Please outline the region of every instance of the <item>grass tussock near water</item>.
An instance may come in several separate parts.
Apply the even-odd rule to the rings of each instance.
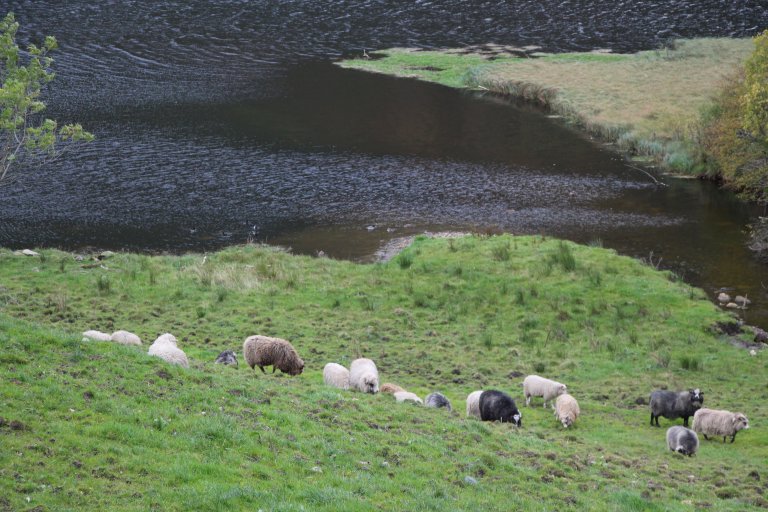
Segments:
[[[589,53],[533,54],[527,59],[501,53],[490,60],[480,55],[453,51],[417,51],[406,49],[383,50],[384,59],[355,59],[341,62],[340,66],[432,81],[454,87],[481,89],[525,99],[542,105],[630,154],[645,157],[669,170],[685,173],[702,172],[700,143],[702,111],[711,103],[725,79],[732,75],[755,48],[750,39],[707,38],[676,41],[668,48],[631,54]]]
[[[766,506],[768,443],[764,353],[752,357],[712,330],[714,322],[730,320],[698,290],[665,273],[609,250],[538,237],[469,237],[452,240],[419,239],[400,256],[384,264],[366,265],[296,256],[268,247],[242,246],[213,254],[172,257],[119,254],[98,264],[76,261],[71,254],[46,249],[39,258],[0,251],[0,509],[17,510],[302,510],[631,510],[752,510]],[[752,426],[731,444],[703,440],[698,457],[684,458],[667,450],[663,433],[673,422],[661,419],[663,429],[650,428],[646,401],[651,389],[702,387],[706,406],[746,412]],[[438,389],[453,402],[455,413],[397,403],[388,395],[364,395],[327,388],[322,383],[322,365],[333,360],[347,366],[358,355],[375,359],[383,382],[394,382],[421,396]],[[289,338],[307,363],[299,377],[252,372],[242,361],[238,369],[212,364],[220,350],[239,349],[245,336],[258,333]],[[523,407],[521,380],[533,372],[567,383],[583,414],[573,429],[563,430],[549,409]],[[523,429],[464,418],[465,395],[482,388],[508,391],[523,409]],[[192,362],[188,371],[145,355],[148,344],[162,332],[173,332]],[[142,336],[144,348],[81,341],[80,331],[126,329]]]

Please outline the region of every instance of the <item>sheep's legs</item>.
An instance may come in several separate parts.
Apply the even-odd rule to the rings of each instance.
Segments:
[[[731,439],[731,443],[733,443],[735,440],[736,433],[735,435],[734,433]]]
[[[531,396],[526,396],[526,406],[530,406]]]
[[[262,373],[266,373],[263,366],[259,366],[259,367],[262,372]]]

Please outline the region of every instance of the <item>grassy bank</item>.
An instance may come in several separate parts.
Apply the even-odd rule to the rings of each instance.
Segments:
[[[671,171],[685,173],[703,172],[700,141],[702,111],[709,105],[723,83],[749,55],[754,46],[750,39],[722,39],[679,40],[670,48],[633,54],[579,53],[551,54],[529,54],[530,59],[515,56],[501,48],[490,53],[446,51],[420,51],[396,49],[382,51],[383,59],[357,59],[340,62],[340,66],[437,82],[448,86],[481,89],[527,99],[546,106],[553,113],[565,116],[568,120],[633,155],[645,157]]]
[[[535,237],[499,236],[437,240],[421,238],[389,263],[370,265],[294,256],[271,248],[246,246],[204,256],[156,257],[121,254],[97,263],[52,250],[34,258],[0,253],[0,510],[224,510],[247,508],[267,510],[689,510],[696,508],[739,510],[768,506],[763,494],[768,490],[765,385],[766,354],[751,357],[710,328],[716,322],[729,320],[699,290],[613,251]],[[702,387],[708,406],[746,412],[753,427],[730,444],[703,441],[699,456],[686,459],[665,449],[664,429],[651,428],[644,398],[656,387]],[[563,431],[549,409],[523,408],[523,429],[465,419],[463,399],[474,389],[495,388],[509,392],[522,407],[521,380],[528,373],[538,373],[568,383],[584,414],[573,430]],[[421,395],[439,389],[454,403],[454,414],[396,403],[389,395],[364,396],[323,387],[322,366],[331,360],[346,365],[361,354],[376,360],[383,382],[394,382]],[[307,363],[305,373],[297,377],[256,374],[243,364],[237,369],[212,365],[214,357],[254,333],[289,338]],[[193,364],[187,371],[144,355],[149,342],[162,332],[174,332]],[[81,341],[79,332],[88,329],[128,329],[146,340],[143,348]]]

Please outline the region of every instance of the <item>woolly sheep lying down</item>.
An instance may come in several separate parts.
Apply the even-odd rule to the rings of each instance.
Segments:
[[[220,353],[215,360],[215,364],[233,365],[237,367],[238,365],[237,356],[235,352],[231,350],[225,350]]]
[[[548,402],[560,395],[567,392],[567,386],[558,382],[535,375],[528,375],[523,382],[524,393],[526,400],[526,406],[529,406],[532,397],[537,396],[543,397],[543,406],[546,407]]]
[[[723,443],[725,443],[727,436],[731,436],[731,444],[735,441],[736,434],[741,430],[749,428],[748,419],[743,413],[734,413],[724,410],[717,410],[702,408],[694,413],[693,424],[694,431],[704,435],[705,439],[709,439],[708,435],[717,436],[723,436]]]
[[[382,385],[381,384],[380,391],[382,393],[388,393],[393,394],[397,392],[401,392],[406,390],[405,389],[396,384],[392,383],[386,383]]]
[[[372,360],[365,358],[360,358],[353,361],[350,366],[350,388],[363,392],[375,394],[379,391],[379,380],[377,367]]]
[[[405,391],[401,391],[393,393],[393,395],[398,403],[400,403],[408,401],[413,402],[417,404],[423,404],[423,401],[415,394],[411,392]]]
[[[684,422],[684,426],[688,427],[688,418],[693,415],[702,406],[704,397],[699,388],[678,392],[663,390],[655,390],[650,396],[649,406],[651,413],[651,426],[655,425],[659,426],[658,417],[662,416],[670,420],[679,418],[683,418]]]
[[[580,410],[579,405],[575,398],[569,394],[565,393],[557,397],[554,408],[557,419],[562,423],[563,427],[567,428],[573,424],[580,414]]]
[[[445,408],[449,411],[452,411],[451,403],[444,395],[438,392],[433,392],[426,397],[425,402],[425,406],[433,408]]]
[[[172,334],[167,333],[158,337],[149,348],[147,355],[159,357],[169,363],[179,365],[188,369],[189,363],[187,357],[183,351],[177,347],[177,340]]]
[[[668,429],[666,434],[667,444],[670,450],[680,453],[684,455],[692,456],[697,452],[699,445],[698,435],[693,431],[685,427],[677,425]]]
[[[87,339],[97,341],[111,341],[111,335],[100,331],[94,330],[89,330],[82,333],[83,337]]]
[[[300,358],[292,345],[286,340],[278,338],[257,335],[246,338],[243,345],[243,356],[249,366],[254,370],[257,365],[263,373],[265,373],[264,366],[273,366],[273,374],[278,368],[282,372],[294,376],[301,374],[304,368],[304,361]]]
[[[467,417],[475,417],[481,419],[479,404],[479,399],[484,390],[478,390],[469,394],[466,400],[466,413]]]
[[[119,344],[126,345],[142,345],[141,339],[137,335],[127,331],[123,330],[119,330],[111,334],[111,340]]]
[[[323,378],[326,385],[345,390],[349,388],[349,377],[350,373],[348,369],[341,365],[336,363],[329,363],[325,365],[323,372]]]

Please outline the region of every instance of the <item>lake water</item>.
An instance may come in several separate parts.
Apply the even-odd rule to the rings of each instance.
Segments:
[[[768,326],[768,269],[745,250],[744,226],[759,212],[706,182],[666,179],[667,187],[657,187],[646,175],[626,166],[616,154],[531,108],[433,85],[339,69],[331,61],[367,50],[396,46],[434,48],[489,43],[539,46],[548,51],[607,49],[629,51],[653,48],[675,37],[752,35],[768,25],[768,8],[761,2],[609,2],[532,1],[514,2],[379,2],[127,1],[101,2],[13,0],[8,3],[22,25],[20,40],[39,41],[43,35],[54,34],[62,47],[54,54],[57,77],[46,96],[52,117],[82,122],[98,139],[52,165],[15,175],[17,179],[0,187],[0,245],[10,247],[54,246],[77,250],[85,247],[177,252],[210,250],[251,240],[288,245],[302,254],[322,251],[334,257],[368,261],[385,240],[427,230],[501,230],[517,233],[542,233],[583,242],[598,240],[626,255],[652,258],[710,292],[728,286],[753,300],[754,306],[743,314],[749,322]]]

